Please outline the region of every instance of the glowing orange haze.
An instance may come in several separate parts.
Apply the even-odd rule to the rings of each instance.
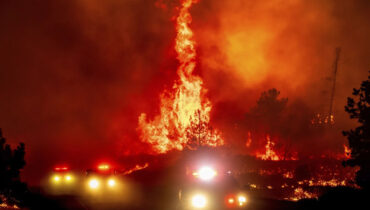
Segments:
[[[148,121],[145,113],[142,113],[139,118],[139,129],[141,133],[141,140],[152,145],[154,152],[163,153],[173,149],[182,150],[189,140],[186,135],[186,131],[192,122],[197,123],[200,121],[208,124],[210,120],[210,113],[212,106],[210,102],[205,96],[206,91],[203,87],[203,81],[199,76],[193,75],[194,70],[196,66],[196,50],[195,48],[196,44],[193,38],[193,33],[189,26],[192,20],[189,9],[198,0],[181,0],[182,6],[179,12],[176,23],[176,29],[177,33],[175,47],[177,54],[177,58],[180,64],[177,70],[179,78],[175,83],[172,90],[163,93],[160,97],[161,100],[160,115],[156,116],[152,121]],[[208,134],[209,138],[207,142],[208,146],[217,146],[223,144],[223,140],[217,131]]]

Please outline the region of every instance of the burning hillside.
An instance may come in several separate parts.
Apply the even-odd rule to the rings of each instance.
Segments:
[[[29,205],[49,204],[34,197],[33,193],[54,199],[52,193],[39,189],[45,186],[58,193],[57,199],[65,199],[64,192],[68,191],[74,199],[85,198],[84,194],[101,194],[104,202],[108,191],[114,193],[126,188],[133,197],[139,196],[134,205],[170,204],[187,197],[183,189],[203,187],[223,187],[218,190],[208,189],[225,198],[234,205],[244,204],[255,199],[264,204],[266,200],[279,201],[274,208],[287,203],[294,206],[307,201],[291,202],[307,198],[321,202],[322,194],[329,191],[353,190],[367,196],[370,186],[369,145],[369,80],[363,81],[370,65],[370,24],[370,1],[321,0],[227,0],[119,0],[39,1],[19,0],[1,2],[0,20],[4,33],[0,33],[0,100],[0,128],[4,128],[9,139],[7,144],[0,131],[0,151],[0,208],[23,208]],[[217,200],[205,195],[193,195],[201,200]],[[357,193],[343,192],[353,197],[348,201],[356,201]],[[119,200],[127,199],[126,193],[115,197]],[[54,207],[29,209],[59,209]],[[361,87],[353,90],[362,80]],[[60,203],[70,204],[66,199]],[[187,176],[189,183],[183,182]]]
[[[172,89],[165,90],[160,96],[160,114],[149,120],[145,113],[140,114],[138,130],[142,141],[148,143],[152,148],[155,154],[163,154],[173,150],[181,150],[186,149],[195,150],[200,146],[209,146],[213,147],[224,146],[233,150],[233,146],[228,144],[233,139],[242,139],[246,129],[251,129],[247,133],[247,139],[236,145],[235,154],[240,153],[255,156],[247,161],[248,165],[240,162],[234,166],[233,171],[243,185],[248,187],[252,190],[265,190],[273,192],[273,196],[281,199],[298,200],[304,198],[315,198],[323,191],[319,188],[342,186],[356,187],[354,179],[357,168],[342,168],[341,161],[350,157],[350,152],[345,145],[343,153],[335,152],[324,154],[311,153],[294,142],[302,139],[309,140],[322,138],[327,129],[321,126],[334,126],[334,117],[330,110],[330,120],[322,118],[320,114],[315,114],[313,110],[299,103],[288,104],[288,98],[279,98],[280,92],[274,89],[263,92],[255,107],[251,108],[244,120],[239,120],[233,128],[228,130],[225,140],[218,129],[214,129],[209,125],[212,108],[212,103],[207,97],[207,92],[202,78],[194,73],[197,66],[197,44],[194,39],[194,35],[190,25],[192,21],[190,10],[197,0],[182,0],[176,20],[176,30],[175,49],[179,65],[177,71],[178,78],[174,83]]]
[[[234,171],[235,175],[240,183],[250,189],[250,191],[258,193],[262,196],[273,197],[278,199],[297,200],[305,198],[316,198],[326,191],[328,189],[334,187],[351,187],[358,188],[354,180],[358,168],[344,167],[342,165],[342,160],[340,160],[329,158],[320,158],[297,160],[281,160],[277,161],[271,160],[261,160],[241,156],[234,161],[238,163]]]

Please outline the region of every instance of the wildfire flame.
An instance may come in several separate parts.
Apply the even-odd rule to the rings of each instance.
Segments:
[[[4,195],[0,194],[0,209],[9,209],[7,210],[14,209],[20,209],[17,205],[13,204],[14,205],[8,204],[8,200]]]
[[[351,157],[352,150],[347,146],[345,145],[343,145],[344,149],[344,155],[345,159],[350,159]]]
[[[1,203],[0,206],[1,209],[19,209],[19,207],[14,204],[13,206],[8,205],[5,203]]]
[[[266,136],[266,145],[262,148],[264,149],[258,149],[258,150],[254,152],[255,157],[261,159],[261,160],[274,161],[280,161],[289,160],[294,161],[298,160],[298,152],[290,150],[290,147],[281,147],[280,149],[276,150],[277,149],[275,146],[275,141],[272,140],[270,135],[268,133]],[[248,134],[248,138],[246,144],[247,147],[249,147],[248,144],[252,142],[252,140],[249,132]]]
[[[139,129],[142,141],[151,144],[154,150],[159,153],[164,153],[173,149],[182,150],[189,140],[186,135],[186,131],[192,123],[209,123],[210,119],[210,113],[212,106],[210,102],[205,96],[207,91],[203,87],[203,81],[199,76],[193,75],[194,70],[196,66],[196,43],[193,38],[193,33],[189,26],[192,20],[189,10],[193,4],[198,0],[182,0],[178,16],[176,20],[176,26],[177,34],[175,42],[175,49],[177,53],[177,58],[180,64],[177,70],[178,78],[173,86],[172,90],[164,93],[160,95],[161,103],[160,110],[160,114],[151,121],[148,121],[145,112],[139,116]],[[223,144],[223,140],[220,136],[219,132],[209,132],[207,142],[208,146],[217,146]]]
[[[124,172],[123,175],[127,175],[139,170],[142,170],[148,167],[149,165],[149,163],[145,163],[144,165],[136,165],[135,167]]]
[[[276,143],[272,142],[269,135],[266,136],[267,142],[265,146],[265,153],[257,153],[256,156],[261,159],[263,160],[267,160],[278,161],[280,160],[280,158],[274,150],[274,148],[273,148],[275,144]]]
[[[311,124],[314,125],[322,126],[325,125],[334,125],[335,123],[334,115],[330,114],[332,115],[324,114],[319,114],[319,113],[315,115],[311,120]]]
[[[300,187],[299,187],[294,190],[294,197],[293,195],[290,199],[289,197],[288,200],[295,201],[296,201],[303,199],[308,199],[317,198],[318,196],[318,195],[314,193],[308,192],[304,190]]]

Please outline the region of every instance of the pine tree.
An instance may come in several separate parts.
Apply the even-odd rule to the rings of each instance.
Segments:
[[[370,74],[367,80],[363,81],[360,88],[353,90],[353,98],[349,97],[345,109],[346,112],[349,113],[351,119],[356,119],[359,124],[359,126],[354,129],[348,131],[344,131],[343,134],[347,137],[351,151],[351,159],[344,162],[344,165],[355,166],[359,166],[360,168],[356,175],[356,181],[358,185],[364,188],[370,189]]]

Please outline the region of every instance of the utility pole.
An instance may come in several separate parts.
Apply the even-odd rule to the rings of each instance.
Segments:
[[[333,81],[331,95],[330,101],[329,114],[329,123],[332,120],[333,116],[333,106],[335,93],[336,87],[336,80],[338,68],[338,64],[340,56],[341,48],[337,47],[335,51],[335,60],[333,66],[334,71],[333,76]]]

